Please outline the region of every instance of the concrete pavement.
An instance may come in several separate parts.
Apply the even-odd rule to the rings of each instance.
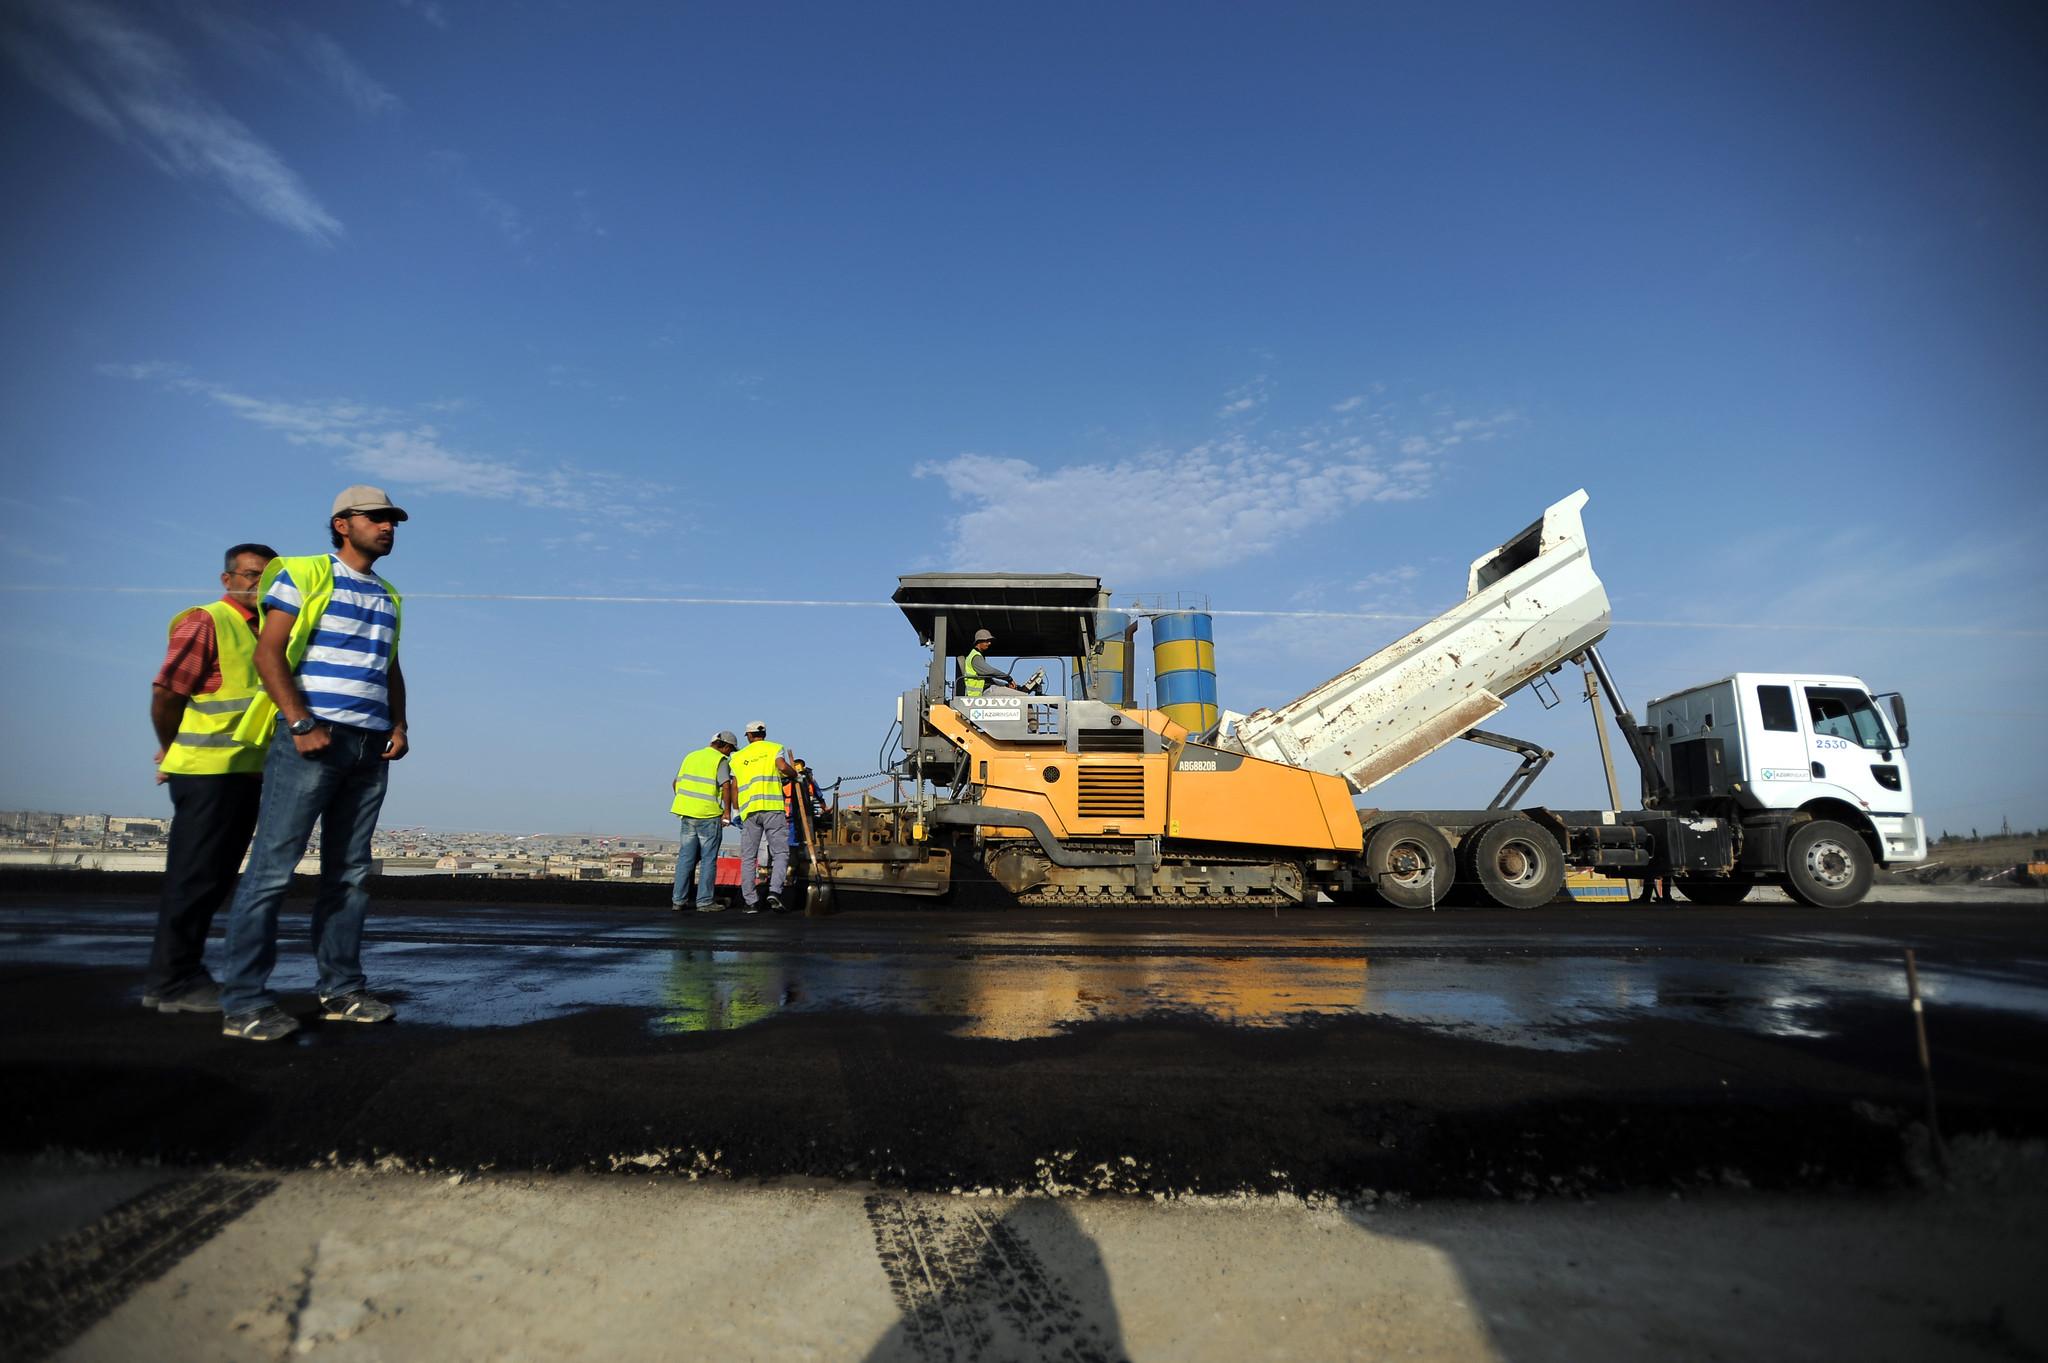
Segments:
[[[2048,1315],[2033,1272],[2046,1251],[2041,1148],[1965,1146],[1959,1187],[1877,1198],[1629,1197],[1585,1203],[1344,1206],[1259,1197],[1181,1200],[946,1197],[854,1188],[704,1184],[663,1177],[432,1177],[354,1172],[236,1177],[263,1192],[125,1301],[96,1296],[99,1278],[119,1276],[121,1245],[146,1239],[97,1204],[134,1195],[138,1180],[175,1188],[229,1176],[15,1166],[0,1171],[0,1206],[11,1223],[30,1198],[51,1246],[91,1265],[37,1306],[0,1296],[8,1325],[36,1324],[62,1360],[666,1359],[704,1357],[769,1360],[1208,1359],[1668,1360],[1678,1358],[2011,1360],[2048,1349]],[[20,1260],[0,1268],[0,1295],[19,1284]],[[200,1206],[164,1200],[171,1221]]]

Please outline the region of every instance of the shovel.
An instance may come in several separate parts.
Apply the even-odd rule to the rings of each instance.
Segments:
[[[807,801],[802,790],[798,789],[793,800],[801,824],[809,861],[809,873],[806,878],[805,915],[813,917],[829,915],[834,912],[834,897],[828,864],[819,856],[813,835]]]

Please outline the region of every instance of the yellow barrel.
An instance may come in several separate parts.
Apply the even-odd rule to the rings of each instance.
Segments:
[[[1217,726],[1220,718],[1215,668],[1212,617],[1206,612],[1183,611],[1154,616],[1151,620],[1155,687],[1159,708],[1195,736],[1209,735]]]

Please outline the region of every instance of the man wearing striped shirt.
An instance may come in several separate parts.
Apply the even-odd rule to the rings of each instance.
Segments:
[[[229,914],[222,999],[225,1036],[262,1041],[282,1039],[300,1026],[266,988],[276,958],[279,909],[317,821],[322,831],[320,883],[312,917],[321,1016],[331,1021],[384,1022],[396,1016],[393,1007],[370,992],[359,961],[373,836],[392,763],[407,752],[404,682],[398,659],[403,601],[372,567],[393,549],[396,524],[408,518],[380,488],[357,485],[344,490],[332,505],[330,555],[278,558],[266,575],[260,603],[265,614],[254,657],[269,703],[251,705],[237,736],[268,742],[262,801],[251,855]]]

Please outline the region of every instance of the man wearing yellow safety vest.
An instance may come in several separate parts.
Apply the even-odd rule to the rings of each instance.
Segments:
[[[961,694],[970,697],[983,695],[991,683],[1014,690],[1017,684],[1010,675],[994,667],[988,660],[988,654],[993,649],[994,637],[991,631],[984,628],[976,631],[972,648],[963,660]]]
[[[729,761],[736,786],[737,812],[742,822],[741,879],[743,913],[759,913],[759,892],[754,871],[763,840],[767,840],[771,861],[767,905],[772,912],[785,912],[781,896],[789,864],[788,817],[783,807],[781,785],[784,778],[795,774],[782,746],[768,741],[766,724],[757,720],[746,727],[747,745],[732,755]]]
[[[673,912],[692,907],[686,897],[695,878],[694,907],[698,912],[716,912],[722,907],[715,902],[716,867],[723,830],[735,807],[735,781],[729,757],[739,746],[731,731],[716,732],[708,745],[684,756],[674,780],[672,812],[680,818],[680,836],[671,905]]]
[[[408,518],[380,488],[355,484],[336,496],[330,516],[331,553],[278,559],[265,571],[259,603],[264,614],[254,659],[267,696],[252,703],[237,729],[237,738],[267,746],[263,799],[248,865],[228,914],[222,986],[223,1034],[242,1039],[276,1042],[299,1029],[299,1020],[282,1009],[267,986],[276,959],[279,910],[317,821],[321,830],[321,877],[312,917],[320,1015],[328,1021],[389,1023],[396,1010],[368,990],[359,952],[367,910],[372,841],[392,763],[407,754],[406,691],[398,657],[403,604],[395,588],[372,570],[394,547],[396,524]]]
[[[263,749],[236,741],[234,728],[262,688],[254,666],[256,584],[276,552],[263,544],[243,543],[226,550],[220,600],[180,611],[170,622],[167,653],[152,687],[150,718],[158,741],[156,782],[168,785],[173,811],[155,938],[142,998],[143,1006],[164,1013],[220,1011],[220,991],[202,962],[210,922],[231,891],[257,819],[262,787]]]

